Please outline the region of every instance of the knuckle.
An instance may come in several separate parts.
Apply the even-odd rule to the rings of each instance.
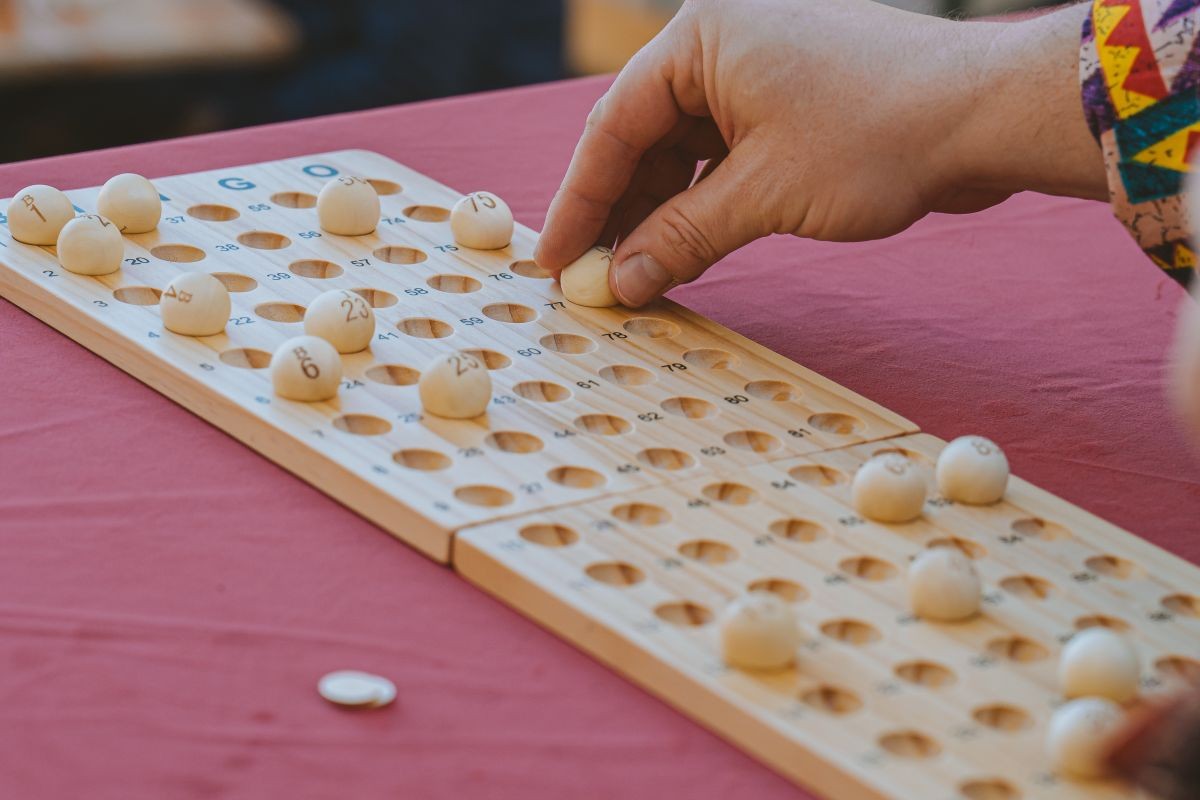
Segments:
[[[591,110],[588,114],[585,123],[585,128],[589,130],[594,129],[602,120],[607,93],[599,98],[593,106]]]
[[[660,221],[662,226],[662,238],[665,245],[688,262],[707,266],[715,262],[720,255],[711,237],[700,224],[683,209],[673,205],[669,205],[664,208]],[[691,275],[675,275],[680,280],[691,279]]]

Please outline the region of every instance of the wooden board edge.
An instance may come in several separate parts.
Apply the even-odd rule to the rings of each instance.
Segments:
[[[450,533],[410,509],[383,491],[360,480],[355,474],[284,434],[262,436],[263,421],[205,384],[165,361],[158,370],[144,368],[144,361],[125,337],[97,337],[86,325],[86,318],[73,316],[68,305],[53,297],[47,298],[41,289],[17,270],[0,268],[0,296],[139,381],[281,467],[435,561],[447,565],[450,560]]]
[[[770,727],[687,675],[677,672],[643,648],[623,637],[617,630],[586,615],[492,557],[472,541],[472,528],[460,530],[455,539],[451,567],[466,581],[572,645],[706,729],[797,784],[825,796],[842,800],[891,800],[887,795],[868,787],[857,778],[775,732]]]

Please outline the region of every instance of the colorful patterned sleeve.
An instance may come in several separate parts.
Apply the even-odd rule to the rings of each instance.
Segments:
[[[1084,108],[1089,126],[1103,151],[1114,212],[1150,259],[1178,282],[1188,286],[1195,272],[1196,256],[1189,239],[1190,234],[1183,194],[1193,144],[1200,134],[1200,0],[1092,0],[1091,12],[1084,24],[1080,68]]]

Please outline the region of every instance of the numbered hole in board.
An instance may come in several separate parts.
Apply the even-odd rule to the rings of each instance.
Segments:
[[[740,430],[725,434],[723,438],[724,443],[733,448],[761,454],[769,453],[782,448],[782,442],[777,438],[765,432],[753,430]]]
[[[903,758],[916,759],[926,759],[931,758],[939,754],[941,750],[940,745],[932,737],[914,730],[903,730],[883,734],[878,740],[879,746],[892,755]]]
[[[512,361],[508,356],[492,350],[486,349],[467,349],[462,351],[463,352],[474,357],[483,363],[488,370],[501,370],[511,366]]]
[[[888,455],[897,455],[907,459],[916,464],[932,465],[934,461],[922,453],[909,449],[898,447],[884,447],[876,450],[872,453],[872,457]]]
[[[996,638],[988,642],[986,648],[988,654],[994,657],[1022,663],[1037,661],[1047,658],[1050,654],[1048,649],[1039,643],[1021,635],[1013,635]]]
[[[752,582],[747,586],[747,590],[752,592],[759,591],[768,592],[777,596],[789,603],[800,603],[809,597],[806,589],[798,583],[785,578],[762,578]]]
[[[301,277],[312,279],[323,280],[336,278],[342,275],[344,271],[339,265],[329,261],[318,259],[306,259],[293,262],[287,267],[291,273]]]
[[[623,418],[606,414],[589,414],[577,418],[574,423],[577,427],[593,435],[606,436],[618,436],[630,433],[633,429],[633,425]]]
[[[559,524],[540,524],[525,525],[518,533],[525,540],[544,547],[555,548],[570,546],[579,540],[579,536],[572,528]]]
[[[1154,662],[1155,670],[1169,680],[1195,686],[1200,685],[1200,661],[1189,657],[1178,655],[1168,655],[1158,659]]]
[[[611,561],[590,564],[585,569],[585,573],[593,580],[613,586],[622,587],[632,586],[642,582],[645,578],[644,572],[628,562]]]
[[[297,191],[286,191],[273,194],[270,198],[271,202],[282,207],[292,209],[310,209],[315,207],[317,202],[317,197],[309,193]]]
[[[1070,533],[1067,528],[1057,523],[1034,517],[1016,519],[1011,524],[1011,530],[1022,536],[1047,540],[1056,540],[1069,537]]]
[[[639,452],[636,457],[643,464],[658,469],[669,471],[677,471],[693,468],[696,463],[695,459],[688,453],[672,448],[649,448]]]
[[[566,355],[581,355],[597,350],[597,343],[587,337],[579,335],[566,333],[552,333],[541,337],[539,341],[540,345],[550,351]]]
[[[205,221],[216,222],[225,222],[235,220],[240,216],[240,212],[231,207],[217,204],[201,204],[189,207],[185,212],[191,217]]]
[[[710,418],[720,413],[717,406],[709,401],[693,397],[672,397],[663,401],[660,406],[664,411],[673,415],[695,420]]]
[[[553,482],[568,488],[585,490],[599,488],[607,482],[605,477],[597,471],[585,467],[573,466],[562,466],[551,469],[546,473],[546,477]]]
[[[740,360],[736,355],[720,349],[712,348],[698,348],[686,351],[682,357],[687,364],[697,368],[718,370],[735,368]]]
[[[453,327],[447,323],[433,318],[408,318],[397,322],[397,329],[409,336],[426,339],[437,339],[449,337],[454,333]]]
[[[479,484],[459,487],[453,491],[456,499],[467,504],[482,507],[499,507],[512,504],[514,500],[512,493],[502,488],[489,485]]]
[[[710,565],[720,565],[736,560],[740,554],[735,548],[719,541],[704,539],[682,542],[677,548],[678,552],[685,557],[697,561]]]
[[[1143,569],[1133,562],[1118,556],[1106,554],[1087,558],[1084,563],[1087,568],[1093,572],[1111,578],[1123,580],[1137,577],[1141,577],[1145,574]]]
[[[829,684],[822,684],[802,692],[799,699],[807,705],[828,714],[841,716],[852,713],[860,709],[863,704],[858,695],[852,691]]]
[[[150,249],[150,254],[157,259],[174,263],[191,263],[199,261],[205,258],[205,251],[192,245],[173,243],[155,245]]]
[[[481,282],[469,276],[456,274],[439,274],[430,277],[426,281],[427,285],[437,291],[445,293],[460,294],[477,292],[483,288]]]
[[[571,397],[571,391],[562,385],[546,381],[529,381],[516,384],[513,388],[513,392],[524,399],[534,402],[547,403],[552,403],[565,401]]]
[[[1160,602],[1162,606],[1167,610],[1174,614],[1189,617],[1200,617],[1200,598],[1194,595],[1184,594],[1175,594],[1164,597]]]
[[[795,518],[777,520],[771,523],[768,529],[771,534],[796,542],[809,543],[816,541],[825,537],[828,532],[824,526],[811,520]]]
[[[987,551],[985,547],[973,541],[959,537],[940,537],[928,541],[924,546],[929,549],[940,548],[948,548],[955,549],[971,560],[977,560],[987,556]]]
[[[605,380],[619,385],[630,386],[637,386],[649,384],[656,380],[655,374],[644,368],[633,365],[610,365],[602,368],[599,372],[599,376]]]
[[[375,249],[373,253],[374,257],[389,264],[400,265],[412,265],[426,261],[428,257],[426,253],[416,248],[398,245],[390,245]]]
[[[335,418],[332,423],[337,430],[350,434],[361,436],[375,436],[387,434],[393,428],[387,420],[373,415],[355,413],[353,414],[345,414]]]
[[[219,360],[229,366],[245,369],[263,369],[269,366],[272,357],[269,352],[253,348],[233,348],[219,353]]]
[[[789,383],[773,380],[760,380],[747,383],[743,390],[752,397],[765,401],[776,402],[792,402],[798,399],[801,394],[799,390]]]
[[[726,504],[740,506],[748,505],[758,502],[759,498],[758,492],[752,488],[736,482],[725,481],[706,485],[702,490],[702,494],[710,500]]]
[[[788,470],[788,475],[793,479],[801,483],[818,487],[827,487],[847,483],[849,479],[845,473],[833,467],[822,465],[801,465]]]
[[[402,214],[406,217],[421,222],[444,222],[450,218],[450,210],[443,207],[432,205],[412,205],[403,209]]]
[[[546,279],[550,278],[550,274],[538,267],[534,261],[526,259],[513,262],[509,265],[508,271],[525,278],[536,279]]]
[[[270,231],[254,230],[237,235],[237,241],[244,246],[254,249],[269,250],[278,250],[290,246],[291,240],[285,235]]]
[[[680,627],[699,627],[709,624],[713,618],[713,614],[706,606],[690,601],[675,601],[661,604],[655,608],[654,613],[661,620]]]
[[[132,305],[140,305],[145,306],[158,304],[161,297],[161,290],[147,286],[129,286],[119,288],[113,291],[113,298],[120,302]]]
[[[399,364],[377,364],[366,370],[365,375],[368,379],[376,383],[391,386],[410,386],[418,383],[420,378],[420,372],[414,368]]]
[[[677,337],[681,331],[678,325],[672,322],[652,317],[636,317],[627,321],[623,325],[624,330],[630,334],[655,339]]]
[[[826,621],[820,625],[821,632],[828,637],[844,643],[859,646],[870,644],[882,639],[880,632],[874,627],[868,623],[858,620],[846,618],[840,618]]]
[[[388,196],[400,193],[403,190],[400,184],[386,179],[370,178],[366,178],[367,182],[375,189],[377,194],[381,196]]]
[[[811,415],[807,420],[810,427],[825,433],[842,436],[848,436],[860,434],[865,428],[865,424],[859,419],[851,415],[837,412],[825,412]]]
[[[1031,715],[1019,707],[1003,703],[994,703],[975,708],[972,712],[973,719],[980,724],[993,729],[1008,732],[1015,732],[1031,727],[1033,722]]]
[[[959,785],[958,790],[965,800],[1021,800],[1021,793],[1007,781],[997,778],[981,778],[965,781]]]
[[[490,447],[505,453],[520,454],[530,454],[538,452],[544,448],[544,444],[540,438],[532,434],[519,431],[496,431],[491,433],[485,438],[484,443]]]
[[[839,562],[839,569],[846,574],[860,579],[875,582],[879,582],[891,579],[898,574],[897,568],[887,561],[871,556],[863,556],[848,557]]]
[[[350,290],[364,299],[373,309],[390,307],[395,305],[399,302],[397,296],[389,292],[383,290],[366,287],[355,288]]]
[[[892,671],[900,679],[912,684],[929,688],[939,688],[949,686],[956,682],[957,677],[953,670],[935,662],[926,660],[913,660],[897,664]]]
[[[1079,617],[1073,623],[1075,630],[1083,630],[1095,627],[1101,627],[1109,629],[1119,633],[1123,633],[1128,632],[1131,628],[1130,623],[1118,618],[1101,614],[1092,614]]]
[[[1010,594],[1030,600],[1044,600],[1050,597],[1054,590],[1054,585],[1048,580],[1032,575],[1025,574],[1005,577],[1000,582],[1000,587]]]
[[[408,448],[393,453],[392,458],[395,463],[405,468],[420,471],[439,471],[447,469],[453,464],[452,459],[446,455],[437,451],[421,448]]]
[[[489,318],[501,322],[515,324],[531,322],[537,318],[537,312],[530,307],[514,303],[495,303],[482,307],[482,313]]]
[[[215,272],[211,275],[223,284],[227,291],[233,293],[241,293],[254,290],[258,285],[257,281],[253,278],[244,274],[228,272]]]
[[[633,502],[619,505],[612,508],[611,513],[614,517],[628,524],[644,527],[653,527],[669,523],[673,519],[667,510],[657,505],[640,502]]]
[[[269,302],[256,305],[253,313],[262,318],[274,322],[289,324],[303,322],[306,309],[302,306],[296,304],[284,302]]]

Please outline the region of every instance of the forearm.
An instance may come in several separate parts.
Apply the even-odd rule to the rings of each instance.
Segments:
[[[1084,2],[1023,22],[946,23],[972,27],[962,45],[977,52],[963,54],[965,69],[976,69],[971,81],[972,97],[968,112],[952,134],[952,155],[964,186],[1007,193],[1026,190],[1094,199],[1108,199],[1103,153],[1088,128],[1079,92],[1079,37],[1090,5]]]

